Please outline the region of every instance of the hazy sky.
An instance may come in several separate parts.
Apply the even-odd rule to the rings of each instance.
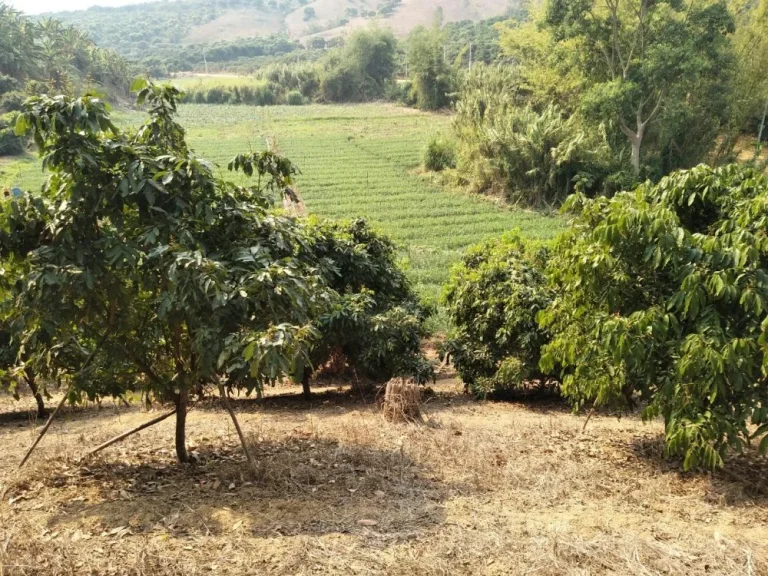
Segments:
[[[149,1],[147,0],[3,0],[7,3],[18,9],[30,14],[37,14],[42,12],[86,9],[94,5],[107,6],[119,6],[129,4],[134,4]]]

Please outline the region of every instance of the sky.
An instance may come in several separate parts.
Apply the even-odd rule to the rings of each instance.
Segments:
[[[2,0],[6,3],[28,14],[38,14],[43,12],[75,10],[85,9],[95,5],[106,6],[112,7],[140,3],[148,0]]]

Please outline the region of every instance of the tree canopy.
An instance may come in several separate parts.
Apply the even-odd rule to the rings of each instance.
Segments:
[[[139,103],[150,106],[149,120],[134,132],[121,132],[110,120],[107,104],[94,97],[36,97],[29,101],[16,130],[31,133],[51,174],[41,195],[10,199],[1,207],[0,250],[13,288],[4,300],[6,317],[22,324],[15,334],[22,353],[18,359],[39,372],[67,375],[71,400],[140,391],[148,398],[174,402],[177,407],[177,456],[183,462],[188,456],[183,438],[189,391],[205,384],[254,390],[288,376],[300,382],[320,332],[318,326],[340,296],[329,283],[337,268],[332,256],[318,254],[312,231],[298,220],[273,212],[271,199],[290,187],[295,169],[289,161],[270,152],[245,154],[234,158],[228,169],[259,177],[256,186],[240,187],[214,176],[213,168],[188,149],[183,128],[173,120],[180,93],[174,88],[138,82]],[[421,319],[400,328],[421,335]],[[358,288],[376,297],[376,286]],[[397,289],[409,298],[407,283]],[[421,357],[411,346],[404,353]]]
[[[715,136],[727,121],[729,76],[732,65],[729,37],[735,30],[732,16],[724,2],[652,2],[645,0],[585,0],[577,2],[550,0],[540,23],[549,32],[551,44],[568,43],[578,51],[568,64],[583,83],[578,105],[585,116],[618,131],[626,137],[630,151],[630,162],[635,174],[640,174],[642,163],[651,164],[651,173],[666,173],[676,168],[694,165],[711,146]],[[509,29],[503,45],[513,47],[515,33]],[[642,154],[649,141],[653,142],[653,155]]]
[[[577,405],[628,405],[637,397],[647,402],[645,417],[664,416],[668,452],[685,456],[684,468],[721,465],[728,449],[739,451],[750,441],[757,441],[762,451],[768,450],[768,188],[768,178],[753,170],[732,165],[715,169],[704,166],[671,174],[656,185],[647,184],[611,199],[576,196],[566,205],[576,216],[573,226],[557,243],[547,267],[556,295],[551,306],[539,318],[553,339],[543,349],[541,366],[546,372],[561,366],[564,394]]]

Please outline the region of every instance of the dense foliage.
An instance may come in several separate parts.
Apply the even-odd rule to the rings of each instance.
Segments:
[[[24,82],[37,81],[31,86],[27,86],[28,91],[38,93],[47,90],[58,93],[78,93],[94,87],[127,93],[131,71],[126,61],[113,52],[97,47],[89,37],[76,27],[63,25],[60,21],[50,18],[39,21],[32,20],[0,2],[0,96],[15,90],[25,91]]]
[[[731,5],[737,25],[734,40],[736,67],[734,75],[734,88],[731,92],[729,101],[730,111],[729,129],[722,140],[721,154],[726,157],[738,143],[744,131],[755,135],[755,147],[753,159],[757,159],[764,143],[768,138],[768,130],[765,125],[768,114],[768,40],[764,32],[768,27],[768,0],[732,0]]]
[[[198,103],[219,104],[246,104],[263,106],[281,104],[297,105],[309,101],[342,102],[359,102],[385,98],[390,93],[394,82],[396,68],[397,40],[391,32],[374,28],[357,30],[345,42],[343,47],[330,51],[321,59],[290,64],[273,64],[262,67],[253,75],[254,81],[249,84],[238,84],[207,87],[203,84],[187,91],[187,101]]]
[[[21,154],[24,150],[24,141],[15,135],[13,129],[17,115],[28,95],[49,92],[75,94],[94,89],[117,96],[126,94],[130,80],[130,66],[113,52],[100,49],[80,30],[72,26],[64,26],[58,20],[48,19],[37,22],[27,18],[0,1],[0,156]]]
[[[538,110],[526,101],[516,74],[506,66],[491,67],[477,66],[463,82],[458,101],[454,129],[458,141],[459,175],[468,182],[473,191],[497,194],[511,201],[535,206],[560,202],[577,187],[584,192],[609,191],[616,176],[610,179],[612,158],[603,130],[587,128],[578,116],[568,114],[557,105],[551,104]]]
[[[209,384],[255,390],[286,376],[300,380],[321,334],[317,327],[343,296],[335,292],[327,280],[338,266],[331,257],[319,259],[313,233],[298,220],[273,213],[271,198],[291,185],[294,169],[289,161],[270,152],[237,156],[228,168],[259,178],[257,186],[241,187],[215,177],[212,167],[195,156],[186,145],[184,130],[173,119],[179,96],[177,89],[138,83],[139,101],[150,105],[150,119],[135,132],[120,132],[111,122],[105,104],[95,98],[38,97],[30,101],[16,128],[31,131],[51,175],[40,196],[7,199],[1,209],[0,244],[3,260],[16,288],[3,302],[3,309],[21,324],[17,340],[29,355],[25,363],[42,373],[65,375],[71,400],[121,394],[136,388],[148,397],[177,404],[176,450],[179,459],[186,462],[185,423],[190,389]],[[416,353],[412,345],[423,334],[419,317],[405,320],[395,314],[379,322],[383,330],[407,340],[393,352],[407,349],[409,363]],[[408,369],[393,357],[387,358],[394,371]],[[392,341],[370,340],[392,352]],[[381,357],[379,348],[370,351],[371,363]],[[383,302],[375,313],[387,314]],[[375,238],[375,247],[387,242]]]
[[[562,365],[563,392],[577,407],[591,402],[597,405],[631,405],[636,398],[647,402],[645,417],[664,416],[668,452],[685,456],[685,467],[721,465],[728,449],[739,451],[754,439],[764,452],[768,447],[768,225],[768,177],[733,165],[716,169],[703,166],[670,175],[655,186],[648,184],[610,199],[574,197],[567,206],[577,216],[570,231],[561,238],[549,261],[548,272],[557,297],[540,319],[553,338],[544,348],[541,366],[548,371]]]
[[[497,240],[491,240],[472,249],[466,254],[461,265],[457,266],[444,292],[444,300],[451,320],[455,327],[445,344],[443,353],[449,356],[466,386],[476,394],[483,396],[492,393],[498,396],[521,391],[535,382],[546,385],[550,378],[540,372],[539,365],[541,347],[548,341],[547,332],[537,325],[537,314],[551,305],[552,297],[544,272],[547,255],[546,248],[527,245],[518,234],[508,234]]]
[[[99,46],[116,51],[124,57],[155,72],[163,70],[170,72],[189,70],[197,67],[207,59],[212,62],[235,61],[241,58],[250,58],[264,54],[294,51],[297,45],[283,37],[247,38],[226,42],[204,44],[187,41],[192,29],[212,22],[229,10],[247,10],[258,12],[261,19],[268,20],[286,14],[300,5],[298,0],[187,0],[183,2],[151,2],[111,8],[95,6],[84,11],[58,13],[53,15],[64,22],[78,26],[90,35]]]
[[[730,35],[734,30],[733,19],[724,3],[626,1],[608,2],[550,0],[534,22],[523,25],[509,23],[502,29],[501,42],[506,55],[520,62],[521,77],[527,90],[532,91],[536,105],[554,100],[569,113],[579,113],[594,126],[602,123],[609,132],[609,141],[616,157],[625,151],[634,174],[658,177],[680,167],[690,167],[705,159],[714,145],[716,136],[727,121],[728,103],[733,56]]]
[[[396,376],[411,377],[422,383],[434,378],[432,368],[421,353],[421,340],[428,335],[423,327],[429,311],[421,305],[407,278],[397,264],[395,247],[387,238],[376,233],[361,219],[346,224],[313,221],[309,227],[310,247],[319,261],[328,264],[325,273],[327,283],[339,296],[328,311],[322,315],[316,325],[321,335],[317,345],[311,350],[312,367],[321,368],[335,355],[341,354],[349,369],[359,376],[377,382],[386,381]],[[309,367],[305,375],[305,390],[309,377]]]

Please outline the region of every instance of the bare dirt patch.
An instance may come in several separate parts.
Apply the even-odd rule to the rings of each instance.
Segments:
[[[424,406],[429,425],[385,424],[373,403],[356,392],[321,389],[313,401],[305,402],[290,389],[279,389],[263,404],[242,398],[233,402],[260,468],[256,477],[249,472],[229,418],[214,400],[200,403],[189,416],[189,441],[198,462],[185,467],[175,463],[172,451],[173,421],[164,422],[84,463],[75,461],[87,449],[156,415],[110,405],[68,410],[26,468],[17,474],[15,467],[33,435],[31,419],[8,400],[0,403],[0,495],[0,574],[413,574],[439,575],[576,574],[768,574],[768,501],[762,483],[768,469],[765,459],[749,456],[736,461],[732,474],[684,474],[661,457],[660,424],[644,425],[635,418],[593,417],[583,434],[583,420],[557,403],[506,404],[478,403],[460,394],[460,383],[444,379]]]
[[[189,43],[208,43],[218,41],[269,35],[277,33],[283,28],[283,17],[278,13],[247,9],[245,10],[234,10],[228,11],[218,18],[205,24],[193,28],[184,40]]]

